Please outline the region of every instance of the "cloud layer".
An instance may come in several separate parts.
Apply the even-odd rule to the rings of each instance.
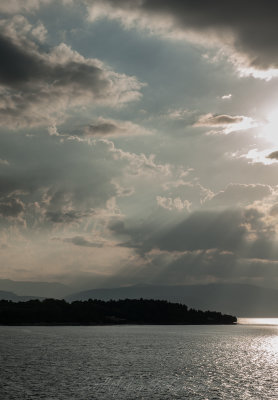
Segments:
[[[0,48],[2,56],[0,67],[0,237],[1,266],[0,277],[16,279],[34,279],[82,282],[87,285],[125,285],[144,282],[165,283],[249,282],[269,286],[277,284],[278,249],[277,124],[277,81],[257,80],[245,75],[274,77],[278,69],[276,6],[274,2],[268,6],[257,1],[249,4],[223,1],[85,0],[76,2],[69,0],[3,0],[0,5]]]
[[[275,17],[278,7],[274,1],[266,5],[259,1],[253,1],[252,5],[238,1],[230,2],[224,2],[220,0],[215,0],[208,2],[187,0],[183,1],[175,0],[170,2],[166,1],[147,0],[131,2],[127,0],[109,0],[101,1],[87,0],[89,15],[92,20],[105,16],[112,19],[118,19],[127,27],[136,25],[151,31],[156,30],[157,32],[179,37],[183,34],[187,39],[204,44],[223,46],[229,52],[232,59],[239,65],[260,70],[270,70],[278,67],[277,46],[276,38],[278,31]]]
[[[99,60],[84,57],[67,45],[63,43],[46,52],[41,50],[31,38],[27,36],[31,29],[26,19],[17,16],[13,22],[2,23],[2,32],[0,36],[0,48],[3,59],[0,69],[0,90],[1,94],[0,113],[1,123],[8,127],[15,128],[41,126],[54,123],[59,124],[64,121],[69,110],[75,107],[103,104],[113,106],[119,106],[123,104],[140,98],[139,91],[142,85],[135,77],[129,77],[123,74],[118,74],[110,69]],[[25,36],[19,35],[25,31]]]

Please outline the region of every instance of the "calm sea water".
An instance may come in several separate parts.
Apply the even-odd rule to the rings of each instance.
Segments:
[[[60,400],[123,399],[130,400],[137,399],[156,400],[169,399],[211,400],[216,399],[257,400],[278,399],[278,326],[266,326],[239,325],[235,326],[114,326],[82,327],[0,327],[0,400],[12,399],[19,400],[35,399]]]

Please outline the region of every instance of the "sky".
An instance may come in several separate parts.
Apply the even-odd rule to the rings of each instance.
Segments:
[[[245,283],[278,288],[278,46],[277,3],[273,2],[248,1],[152,0],[1,0],[0,7],[0,122],[0,279],[60,282],[79,288],[124,286],[144,283],[169,285],[219,283]]]

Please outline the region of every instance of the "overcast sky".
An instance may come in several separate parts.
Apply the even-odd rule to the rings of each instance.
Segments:
[[[269,287],[278,287],[278,46],[277,3],[256,1],[146,0],[1,0],[0,5],[0,122],[0,252],[1,262],[0,279],[55,281],[86,288],[127,285],[142,283],[165,284],[187,284],[219,282],[249,283]]]

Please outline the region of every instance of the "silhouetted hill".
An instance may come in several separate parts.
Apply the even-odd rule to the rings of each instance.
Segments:
[[[0,300],[7,300],[15,302],[26,301],[28,301],[34,299],[43,299],[43,297],[31,296],[19,296],[13,293],[8,291],[4,291],[0,290]]]
[[[114,299],[114,300],[127,298],[132,299],[140,298],[151,299],[159,299],[186,304],[190,307],[201,309],[205,309],[218,310],[222,312],[243,317],[278,317],[278,290],[264,288],[250,285],[240,284],[210,284],[206,285],[176,286],[137,285],[135,286],[106,289],[95,289],[76,293],[66,297],[67,301],[94,299],[107,300]]]
[[[57,282],[50,282],[28,281],[15,281],[8,279],[0,279],[0,291],[9,291],[19,296],[38,297],[42,298],[47,297],[58,298],[62,298],[67,295],[69,295],[72,291],[72,289],[65,285]]]
[[[8,325],[27,324],[61,324],[65,325],[70,324],[92,325],[97,324],[232,324],[237,322],[237,318],[229,315],[223,315],[218,312],[203,311],[190,309],[185,305],[170,303],[166,301],[152,300],[127,300],[110,301],[106,302],[98,300],[90,300],[82,302],[78,301],[68,303],[63,300],[46,299],[42,301],[36,300],[31,300],[27,302],[13,302],[4,300],[0,301],[0,324]]]
[[[0,299],[3,300],[20,301],[20,297],[13,293],[12,292],[0,290]]]

